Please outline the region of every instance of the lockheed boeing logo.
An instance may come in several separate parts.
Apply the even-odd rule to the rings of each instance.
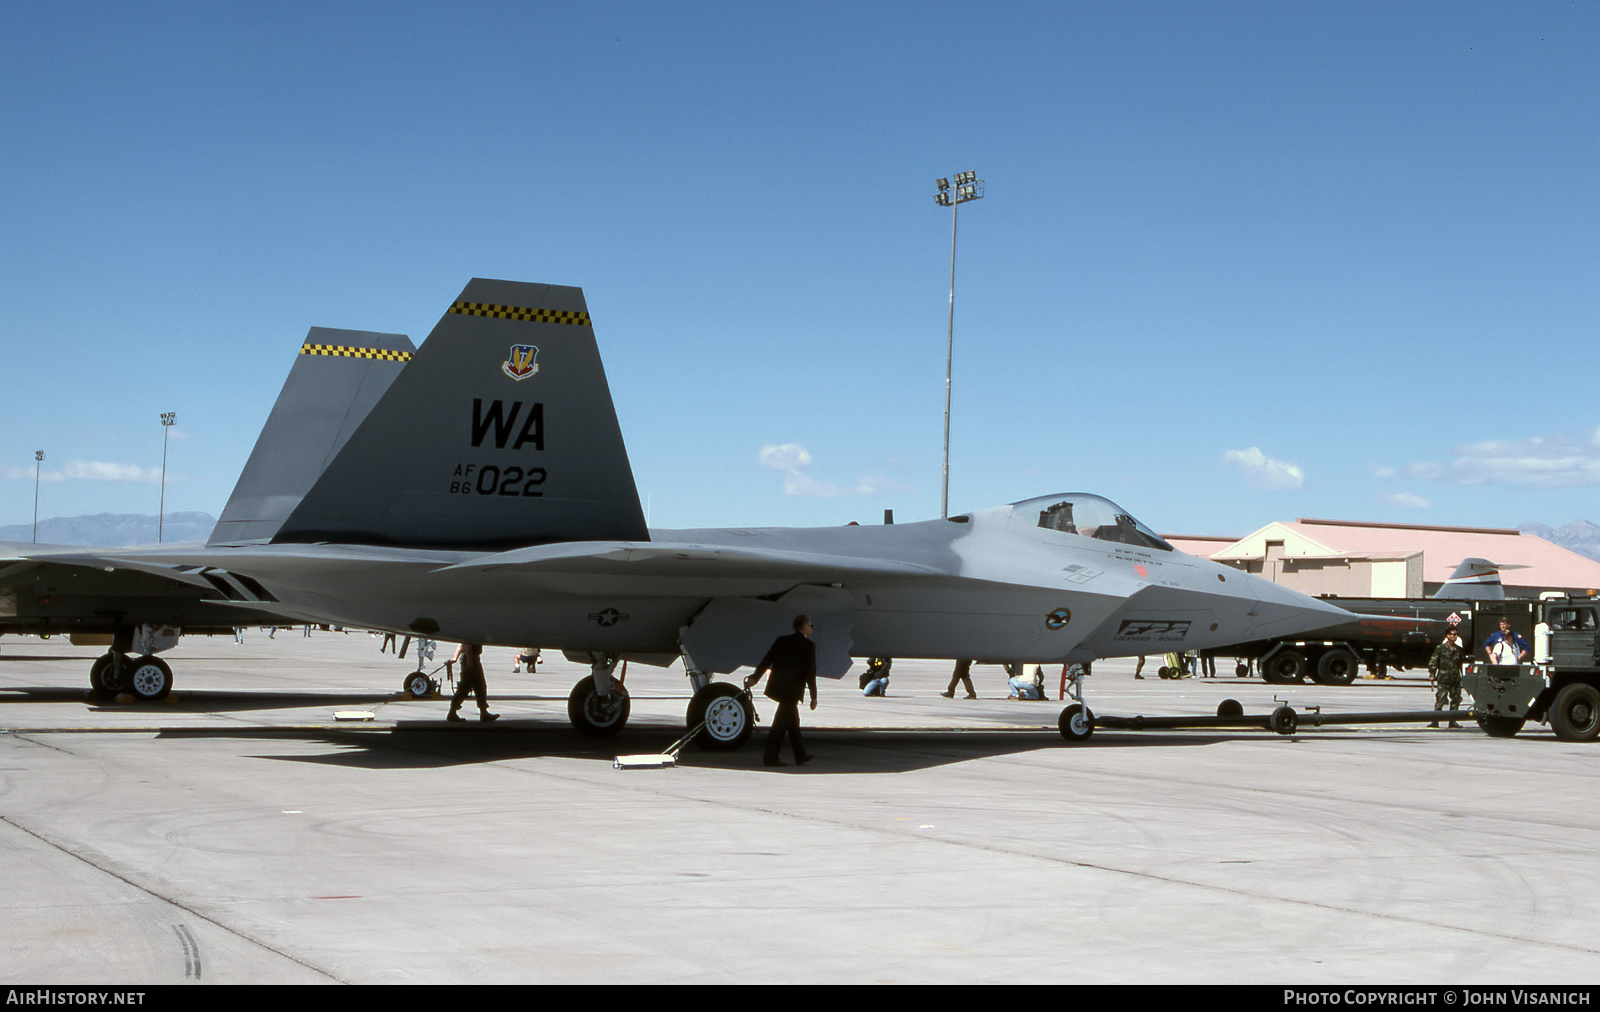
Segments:
[[[1188,620],[1129,619],[1122,622],[1113,640],[1120,641],[1153,642],[1176,642],[1185,639],[1192,623]]]

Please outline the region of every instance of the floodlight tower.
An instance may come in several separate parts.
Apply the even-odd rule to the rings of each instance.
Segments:
[[[175,423],[176,413],[162,413],[160,417],[163,428],[163,459],[161,481],[160,506],[158,516],[158,544],[162,541],[164,526],[164,488],[167,457],[167,446],[170,429]]]
[[[37,521],[39,490],[40,470],[46,453],[42,450],[36,450],[35,456],[36,462],[36,490],[34,507],[33,528],[33,542],[37,544]]]
[[[957,216],[959,204],[984,197],[984,182],[977,178],[974,170],[955,174],[952,178],[939,178],[936,182],[938,190],[935,196],[937,204],[952,209],[951,270],[950,274],[949,319],[947,333],[947,369],[945,389],[944,442],[941,499],[941,518],[948,518],[948,491],[952,368],[953,360],[953,320],[954,312]]]

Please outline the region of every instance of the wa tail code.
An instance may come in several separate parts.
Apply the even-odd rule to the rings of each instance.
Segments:
[[[492,427],[495,448],[504,449],[523,407],[523,402],[513,401],[508,414],[502,402],[496,398],[485,411],[482,399],[474,398],[471,437],[471,447],[479,448]],[[544,450],[543,433],[543,403],[537,402],[532,404],[511,448],[517,450],[529,443],[538,451]]]

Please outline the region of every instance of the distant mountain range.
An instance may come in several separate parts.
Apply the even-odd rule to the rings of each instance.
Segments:
[[[75,517],[43,519],[38,522],[37,543],[102,548],[155,544],[158,540],[158,516],[102,513]],[[208,513],[191,511],[167,514],[159,526],[160,539],[163,543],[206,541],[217,521]],[[0,526],[0,541],[34,542],[33,524]]]
[[[1600,526],[1585,520],[1578,520],[1558,528],[1535,522],[1520,524],[1518,530],[1535,535],[1576,553],[1600,562]]]

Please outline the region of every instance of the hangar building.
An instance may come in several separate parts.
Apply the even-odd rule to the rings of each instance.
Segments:
[[[1172,536],[1167,539],[1181,550],[1239,568],[1313,596],[1368,597],[1421,597],[1433,595],[1465,557],[1483,558],[1502,566],[1501,578],[1509,597],[1535,597],[1544,590],[1584,593],[1600,589],[1600,563],[1518,529],[1433,526],[1302,518],[1292,522],[1273,522],[1241,539]]]

